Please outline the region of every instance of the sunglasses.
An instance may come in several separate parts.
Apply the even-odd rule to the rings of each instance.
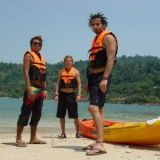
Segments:
[[[42,46],[42,43],[38,42],[34,42],[31,44],[35,45]]]

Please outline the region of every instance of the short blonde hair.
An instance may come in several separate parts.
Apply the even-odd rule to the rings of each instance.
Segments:
[[[73,62],[74,62],[73,57],[71,55],[67,55],[64,57],[64,61],[65,63],[66,59],[70,58],[72,61]]]

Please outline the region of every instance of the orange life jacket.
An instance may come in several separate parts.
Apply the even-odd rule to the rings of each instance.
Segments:
[[[94,68],[102,67],[106,65],[107,59],[106,50],[107,49],[103,48],[103,41],[105,36],[109,34],[113,35],[116,40],[117,43],[117,41],[116,37],[112,32],[108,31],[105,30],[103,31],[97,36],[93,39],[91,49],[89,50],[90,54],[89,58],[90,64],[91,67]],[[117,48],[118,50],[118,46],[117,44]],[[117,55],[117,51],[116,49],[116,53]]]
[[[77,86],[76,70],[74,67],[73,67],[68,71],[64,68],[62,69],[60,77],[60,88],[71,88],[75,89]]]
[[[33,59],[33,61],[30,67],[29,74],[30,80],[38,80],[45,81],[46,79],[46,63],[44,57],[39,54],[38,56],[35,52],[31,51],[27,51],[26,54],[29,53]]]

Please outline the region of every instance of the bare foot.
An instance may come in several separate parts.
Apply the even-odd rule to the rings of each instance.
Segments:
[[[91,150],[96,144],[96,142],[95,142],[91,144],[89,144],[89,145],[82,148],[84,150]]]
[[[37,138],[32,138],[34,139],[31,139],[29,143],[32,144],[46,144],[46,142]]]
[[[21,139],[17,139],[16,142],[16,146],[19,147],[27,147],[27,144]]]
[[[96,143],[96,144],[92,149],[88,150],[86,150],[86,155],[92,156],[93,155],[98,155],[107,153],[105,149],[104,150],[104,146],[103,143]]]

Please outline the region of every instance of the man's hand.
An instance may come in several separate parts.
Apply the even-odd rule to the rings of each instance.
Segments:
[[[99,85],[101,92],[104,93],[107,91],[107,86],[108,80],[102,80]]]
[[[81,96],[79,95],[78,94],[76,100],[79,101],[81,100]]]
[[[33,102],[35,100],[35,96],[32,91],[32,88],[31,87],[27,87],[27,95],[29,99]]]
[[[54,101],[58,101],[58,97],[59,99],[58,95],[55,95],[54,99],[56,100]]]
[[[48,97],[48,92],[45,90],[43,91],[44,99],[47,99]]]
[[[25,88],[27,89],[27,95],[29,99],[31,97],[33,93],[32,92],[32,88],[30,87]]]

